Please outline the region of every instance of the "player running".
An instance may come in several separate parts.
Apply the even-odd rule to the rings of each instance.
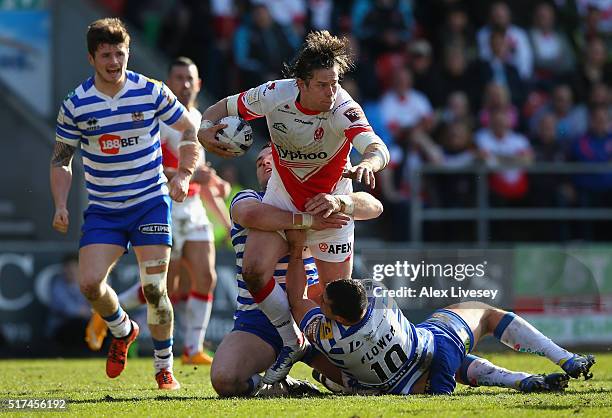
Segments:
[[[70,223],[66,204],[72,178],[71,169],[72,157],[80,144],[90,205],[85,211],[79,254],[79,279],[81,290],[97,313],[103,317],[113,336],[107,357],[106,372],[111,379],[119,376],[126,366],[128,348],[139,334],[138,325],[128,317],[119,304],[115,292],[107,283],[108,273],[131,243],[138,259],[141,280],[147,302],[147,321],[153,338],[155,377],[160,389],[179,389],[180,385],[173,375],[172,337],[173,333],[173,311],[166,290],[166,277],[171,243],[170,212],[170,198],[180,202],[187,196],[189,183],[200,155],[196,137],[196,126],[182,105],[164,84],[127,70],[130,37],[122,22],[114,17],[95,21],[87,28],[88,59],[96,74],[86,80],[65,98],[58,115],[55,146],[51,162],[51,188],[55,205],[53,228],[65,234]],[[164,122],[182,133],[177,174],[168,182],[163,173],[161,147],[159,136],[159,122]]]
[[[368,297],[362,282],[351,279],[343,279],[329,283],[323,291],[320,306],[303,296],[305,277],[304,269],[300,261],[306,237],[302,231],[286,231],[291,248],[287,276],[287,292],[295,318],[309,341],[337,367],[334,371],[326,370],[325,375],[318,375],[319,380],[332,390],[348,393],[382,394],[451,394],[458,382],[473,386],[487,385],[507,387],[526,392],[564,390],[570,376],[576,378],[583,374],[587,380],[591,377],[590,368],[596,362],[592,355],[583,356],[569,352],[560,347],[519,316],[479,302],[463,302],[436,311],[423,323],[414,325],[407,320],[393,299],[389,297]],[[470,354],[479,340],[486,335],[491,335],[514,350],[542,355],[561,367],[565,373],[540,375],[511,371],[497,366],[486,360]]]
[[[286,69],[291,79],[272,81],[238,94],[223,99],[205,111],[198,138],[207,150],[228,157],[232,155],[214,136],[222,126],[211,123],[227,115],[238,115],[246,119],[266,117],[272,141],[273,171],[263,202],[296,214],[294,221],[297,226],[308,228],[311,218],[301,213],[312,215],[324,213],[316,196],[330,194],[338,196],[343,212],[350,215],[355,207],[350,197],[352,190],[351,178],[374,187],[374,173],[383,169],[389,161],[389,153],[382,140],[374,133],[361,108],[339,84],[339,79],[352,65],[345,39],[340,39],[324,31],[309,33],[294,63]],[[270,278],[277,260],[287,252],[287,243],[281,235],[275,232],[255,231],[248,238],[242,273],[248,290],[261,302],[261,309],[279,331],[284,345],[275,363],[266,373],[263,380],[270,384],[285,377],[292,366],[305,352],[305,346],[301,342],[298,329],[291,316],[285,294]],[[320,279],[323,283],[351,275],[354,225],[352,221],[341,229],[308,231],[306,241],[316,261]],[[361,162],[352,168],[348,157],[353,145],[363,156]],[[266,252],[260,251],[265,246]]]
[[[233,330],[223,340],[216,352],[211,370],[211,382],[216,392],[221,396],[246,396],[268,394],[291,394],[310,391],[310,384],[293,380],[289,376],[280,384],[262,391],[259,374],[273,364],[278,353],[283,348],[283,342],[277,330],[260,309],[262,301],[248,292],[242,273],[243,254],[248,243],[247,237],[255,230],[274,231],[285,228],[304,228],[300,225],[294,224],[294,213],[276,208],[262,202],[264,193],[251,190],[243,190],[235,196],[231,205],[231,214],[233,223],[232,240],[236,254],[236,261],[238,292],[238,307],[234,317],[235,321]],[[325,217],[319,215],[313,216],[310,229],[339,228],[351,219],[332,207],[338,204],[336,197],[327,195],[320,198],[328,204],[322,204],[331,216]],[[355,219],[369,219],[377,217],[382,211],[382,206],[379,201],[367,193],[360,192],[352,194],[355,207],[354,214]],[[258,182],[264,192],[272,173],[273,158],[271,148],[267,146],[261,150],[256,161]],[[317,270],[313,259],[308,251],[299,259],[306,273],[306,284],[309,296],[315,298],[319,295]],[[277,262],[273,275],[275,284],[284,289],[288,257],[284,254]]]
[[[225,181],[218,177],[212,169],[206,166],[203,152],[190,182],[187,197],[184,202],[172,204],[173,243],[168,271],[168,291],[173,301],[173,290],[178,288],[178,281],[181,264],[186,267],[188,281],[190,289],[183,324],[185,341],[182,358],[183,364],[212,364],[212,358],[203,351],[203,341],[210,318],[214,288],[216,283],[215,260],[215,251],[213,243],[212,227],[209,221],[200,195],[205,199],[209,207],[223,220],[227,219],[229,230],[229,216],[223,201],[215,198],[218,191],[228,189]],[[197,110],[196,101],[201,85],[197,67],[189,58],[179,57],[170,64],[166,84],[188,111],[192,121],[199,127],[202,114]],[[177,173],[180,151],[181,133],[162,122],[160,128],[164,170],[164,174],[170,179]],[[100,315],[94,314],[88,324],[86,336],[89,347],[93,350],[100,350],[107,329]],[[137,284],[119,295],[119,300],[124,309],[131,309],[145,303],[141,285]]]

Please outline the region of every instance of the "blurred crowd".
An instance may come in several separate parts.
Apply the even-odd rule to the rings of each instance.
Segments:
[[[407,240],[410,234],[411,170],[426,163],[444,167],[462,167],[481,163],[493,166],[506,163],[536,164],[540,162],[609,162],[612,155],[612,0],[489,1],[479,0],[216,0],[98,0],[141,30],[149,44],[172,57],[185,54],[198,63],[207,92],[216,99],[282,76],[283,63],[291,60],[307,31],[324,29],[349,38],[356,61],[355,69],[344,77],[342,85],[362,106],[372,126],[390,147],[392,159],[389,168],[380,174],[378,193],[385,206],[386,240]],[[508,169],[493,173],[488,180],[490,204],[496,207],[612,207],[612,173],[586,174],[529,174],[519,169]],[[437,175],[425,177],[421,196],[428,207],[475,207],[476,185],[473,174]],[[552,240],[609,238],[609,230],[583,225],[575,227],[567,223],[526,230],[507,226],[493,231],[495,240],[527,239]],[[453,236],[461,242],[474,239],[474,228],[454,224],[455,231],[430,229],[426,234]]]

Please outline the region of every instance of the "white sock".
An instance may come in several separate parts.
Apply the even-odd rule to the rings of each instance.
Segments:
[[[186,309],[187,301],[182,299],[172,301],[174,314],[174,332],[173,337],[174,339],[182,341],[184,346],[186,331],[187,322],[186,317]]]
[[[302,335],[290,312],[290,308],[286,294],[277,282],[272,278],[257,294],[253,296],[258,305],[260,310],[267,316],[270,321],[276,328],[283,341],[283,346],[296,346],[301,344],[302,340]]]
[[[192,355],[203,350],[203,346],[204,338],[211,315],[212,305],[212,294],[203,295],[192,291],[186,304],[185,339],[185,347],[188,354]]]
[[[154,365],[156,374],[163,369],[167,370],[172,371],[173,365],[172,338],[161,341],[153,339],[154,351]]]
[[[573,354],[555,344],[555,343],[522,318],[512,313],[506,313],[502,318],[494,331],[494,336],[504,344],[516,351],[531,353],[546,357],[557,365],[561,360],[571,357]]]
[[[114,314],[104,317],[103,318],[107,324],[107,325],[110,330],[112,335],[117,338],[121,338],[127,336],[131,332],[132,326],[128,316],[126,312],[125,313],[120,305],[118,309]]]
[[[488,360],[472,355],[468,355],[463,362],[459,370],[464,381],[472,386],[494,386],[518,389],[520,381],[532,375],[528,373],[511,371],[495,365]]]
[[[125,309],[130,310],[135,309],[141,306],[146,303],[146,301],[142,292],[142,289],[140,281],[118,295],[119,302]]]

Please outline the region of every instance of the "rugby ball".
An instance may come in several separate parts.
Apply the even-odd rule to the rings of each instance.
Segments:
[[[218,121],[217,124],[224,124],[228,126],[218,131],[216,136],[217,140],[230,147],[230,151],[232,152],[237,156],[241,156],[245,154],[251,146],[253,142],[253,132],[251,126],[243,119],[237,116],[227,116]]]

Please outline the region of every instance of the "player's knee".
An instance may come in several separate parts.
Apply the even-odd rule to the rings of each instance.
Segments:
[[[213,369],[211,372],[211,383],[216,393],[220,396],[225,397],[242,395],[244,390],[244,382],[241,382],[240,377],[228,370]]]
[[[93,280],[89,281],[85,280],[80,280],[80,290],[83,295],[90,301],[94,301],[99,299],[102,295],[102,290],[101,281],[97,281]]]
[[[490,305],[485,312],[485,318],[487,333],[493,333],[495,329],[501,320],[508,312],[502,309],[496,308]]]
[[[173,312],[171,302],[168,296],[166,276],[167,262],[163,259],[158,260],[150,260],[141,263],[140,268],[141,280],[143,288],[143,293],[147,303],[147,320],[148,324],[157,325],[164,325],[172,323],[173,317]]]
[[[263,263],[259,260],[252,260],[248,261],[244,258],[242,269],[242,276],[244,280],[247,284],[252,283],[259,283],[262,279],[265,273],[265,267]]]

